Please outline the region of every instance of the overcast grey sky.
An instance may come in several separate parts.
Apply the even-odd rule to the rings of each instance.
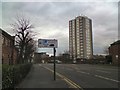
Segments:
[[[35,1],[33,2],[2,2],[2,14],[0,15],[2,18],[2,23],[0,26],[2,29],[6,31],[12,35],[14,35],[10,25],[11,24],[13,23],[16,15],[19,14],[23,14],[28,18],[29,18],[31,22],[34,26],[34,32],[36,32],[35,40],[39,39],[40,38],[44,38],[49,39],[47,38],[54,39],[52,38],[58,39],[59,45],[57,50],[57,54],[61,53],[65,50],[69,50],[69,20],[73,19],[77,16],[82,15],[80,14],[85,15],[92,20],[93,28],[92,26],[93,34],[93,42],[94,54],[103,54],[103,51],[104,47],[108,46],[113,42],[118,39],[118,3],[116,2],[103,2],[105,1],[97,2],[53,2],[36,2]],[[52,49],[39,49],[39,51],[47,51],[48,53],[52,53]],[[7,1],[9,0],[5,0]]]

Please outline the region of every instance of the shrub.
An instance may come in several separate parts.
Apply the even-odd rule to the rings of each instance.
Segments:
[[[13,67],[8,65],[3,65],[2,68],[2,86],[3,88],[7,88],[12,87],[13,83]]]
[[[2,68],[2,86],[3,90],[5,88],[14,88],[16,84],[17,84],[26,76],[30,69],[32,65],[33,64],[20,64],[18,65],[3,65]]]

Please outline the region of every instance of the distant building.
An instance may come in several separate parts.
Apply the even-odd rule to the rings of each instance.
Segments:
[[[98,55],[93,55],[93,62],[91,63],[95,63],[98,64],[96,63],[105,64],[106,62],[106,55],[100,55],[96,54]]]
[[[110,45],[109,50],[109,54],[112,58],[112,63],[115,64],[120,64],[120,60],[119,62],[120,58],[120,40],[119,40],[115,42]]]
[[[1,39],[2,37],[2,64],[16,64],[17,62],[18,51],[16,47],[14,45],[15,40],[14,42],[15,38],[15,37],[10,35],[6,32],[1,29],[0,30],[1,35],[2,33],[1,37],[2,35]]]
[[[70,61],[69,56],[70,58],[69,53],[64,53],[58,56],[58,60],[62,61],[62,63],[69,63]]]
[[[69,21],[69,47],[70,55],[70,59],[76,60],[79,59],[77,60],[82,59],[80,60],[87,59],[91,59],[93,55],[93,49],[92,34],[92,20],[85,16],[79,16],[74,19]]]
[[[48,62],[49,58],[49,56],[50,55],[46,54],[46,52],[40,52],[42,53],[35,52],[34,55],[34,63],[44,63]]]

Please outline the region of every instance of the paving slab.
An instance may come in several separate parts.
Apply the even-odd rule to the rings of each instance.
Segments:
[[[69,88],[70,86],[61,78],[57,76],[56,79],[57,80],[54,80],[53,75],[53,73],[46,69],[40,66],[38,65],[40,64],[33,64],[33,65],[30,71],[23,81],[18,85],[17,84],[16,88]]]

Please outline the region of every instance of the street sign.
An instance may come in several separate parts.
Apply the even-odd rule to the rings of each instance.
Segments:
[[[58,41],[54,39],[39,39],[38,42],[38,47],[41,48],[53,48],[54,56],[54,80],[56,80],[56,64],[55,61],[56,63],[55,57],[56,53],[56,49],[58,46]]]
[[[38,47],[43,48],[57,48],[58,47],[58,43],[56,39],[39,39],[38,42]]]

